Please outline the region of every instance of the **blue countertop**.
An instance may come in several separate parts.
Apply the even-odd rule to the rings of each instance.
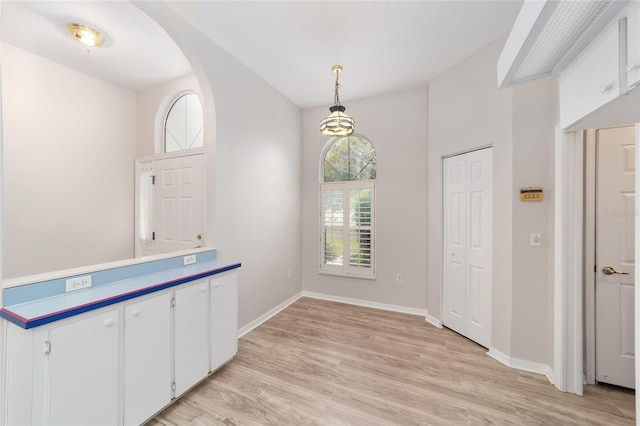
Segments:
[[[46,324],[86,312],[175,286],[238,268],[242,264],[214,259],[186,266],[176,267],[148,274],[125,279],[89,288],[28,301],[0,308],[0,317],[5,319],[23,328],[28,329]]]

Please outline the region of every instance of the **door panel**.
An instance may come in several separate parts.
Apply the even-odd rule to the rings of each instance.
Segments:
[[[597,153],[598,157],[597,176],[596,217],[596,381],[608,383],[631,388],[635,387],[634,344],[634,274],[635,199],[634,183],[635,175],[635,127],[624,127],[597,131]],[[610,266],[622,274],[605,275],[602,271],[603,266]]]
[[[154,194],[156,227],[155,254],[189,249],[203,245],[204,239],[204,163],[202,154],[189,156],[163,159],[154,161],[154,171],[157,177]]]
[[[465,242],[466,230],[465,213],[466,209],[465,196],[465,170],[466,162],[462,155],[443,159],[444,204],[443,209],[443,236],[444,240],[443,245],[444,250],[443,257],[444,261],[443,270],[443,324],[455,331],[464,334],[465,308]]]
[[[169,403],[171,398],[171,293],[166,293],[138,302],[132,303],[124,307],[124,425],[139,425],[155,413],[161,407]]]
[[[117,423],[118,401],[118,310],[112,310],[54,328],[50,331],[49,338],[51,345],[51,352],[49,356],[49,425],[112,425]]]
[[[490,345],[491,329],[491,284],[492,180],[492,149],[484,149],[443,160],[443,200],[443,246],[444,250],[443,281],[443,324],[452,329],[487,347]]]
[[[491,338],[492,258],[491,234],[492,230],[492,149],[484,149],[467,154],[467,166],[468,174],[466,189],[469,207],[467,220],[469,231],[467,237],[467,296],[466,303],[469,312],[466,325],[466,336],[484,346],[489,348]]]
[[[180,289],[175,292],[174,329],[174,343],[175,396],[178,397],[207,375],[209,368],[209,348],[208,325],[209,299],[209,283],[206,279],[195,284]]]

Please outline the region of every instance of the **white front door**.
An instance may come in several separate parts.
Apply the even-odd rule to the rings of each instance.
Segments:
[[[599,130],[597,134],[597,150],[596,241],[596,380],[598,381],[635,389],[634,310],[634,245],[636,212],[635,207],[635,127],[622,127]]]
[[[489,348],[491,341],[492,250],[492,149],[488,148],[448,158],[443,160],[443,208],[443,260],[443,324],[457,332]]]
[[[204,245],[204,188],[203,155],[191,155],[179,157],[155,160],[153,165],[155,178],[154,193],[154,253],[156,254],[195,248]]]

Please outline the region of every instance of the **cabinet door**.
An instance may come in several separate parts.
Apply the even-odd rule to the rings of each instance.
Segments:
[[[566,128],[617,97],[620,93],[619,80],[619,53],[618,48],[619,30],[617,19],[609,25],[587,48],[579,58],[560,74],[560,111],[562,128]]]
[[[52,425],[113,425],[118,423],[118,309],[85,318],[53,328],[49,332],[50,353],[49,358],[49,377],[48,396],[49,400],[48,423]]]
[[[171,293],[164,293],[145,300],[125,306],[124,311],[124,422],[128,425],[139,425],[171,401],[171,368]]]
[[[207,375],[209,370],[209,340],[208,329],[209,285],[206,280],[175,291],[174,324],[174,363],[175,397],[179,396]]]
[[[627,18],[627,78],[629,89],[640,84],[640,2],[633,2],[632,1],[628,9]]]
[[[210,281],[210,319],[211,341],[211,371],[215,370],[231,359],[236,354],[238,349],[237,338],[237,307],[238,303],[237,290],[237,272],[233,272],[228,274],[219,276],[214,278]]]

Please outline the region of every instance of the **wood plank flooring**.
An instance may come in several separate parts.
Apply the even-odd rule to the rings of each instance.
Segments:
[[[633,392],[602,386],[586,386],[584,397],[558,392],[544,376],[508,368],[485,354],[486,349],[447,329],[438,329],[430,325],[421,317],[307,298],[302,298],[239,340],[239,354],[232,361],[150,421],[148,425],[430,425],[635,425],[635,397]]]

